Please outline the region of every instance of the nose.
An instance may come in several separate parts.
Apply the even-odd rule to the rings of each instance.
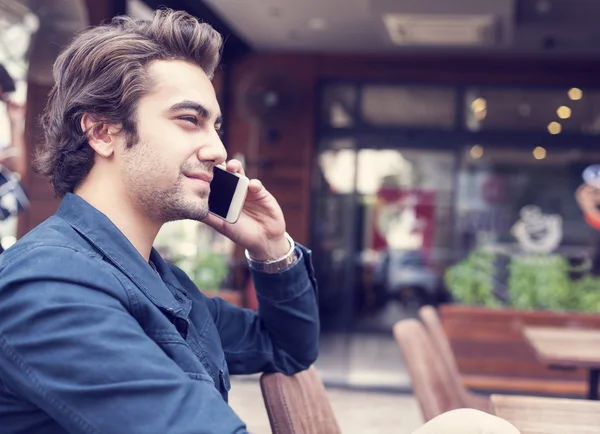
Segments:
[[[218,133],[215,131],[211,133],[207,141],[198,149],[197,154],[198,159],[203,162],[211,162],[215,165],[219,165],[225,162],[227,158],[227,152]]]

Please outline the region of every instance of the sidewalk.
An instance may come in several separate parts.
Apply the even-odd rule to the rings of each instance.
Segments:
[[[327,385],[339,386],[338,385],[393,392],[410,392],[410,377],[397,344],[391,332],[387,334],[357,333],[348,334],[327,334],[320,337],[319,359],[314,363],[323,381]]]
[[[392,393],[379,393],[335,388],[328,390],[328,395],[343,434],[409,434],[423,424],[416,400],[411,395]],[[234,410],[247,424],[249,432],[253,434],[267,434],[271,432],[259,385],[255,376],[250,379],[232,378],[232,388],[230,394],[230,405]]]

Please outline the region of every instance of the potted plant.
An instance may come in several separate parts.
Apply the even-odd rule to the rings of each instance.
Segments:
[[[464,304],[491,307],[508,307],[516,309],[585,312],[600,313],[600,278],[591,275],[580,267],[573,267],[566,258],[557,254],[513,254],[505,261],[499,261],[499,254],[489,249],[481,248],[471,253],[466,259],[449,268],[445,275],[445,283],[457,302]],[[504,283],[498,278],[499,272],[497,264],[506,261],[508,276]],[[583,272],[583,276],[577,279],[570,278],[572,274]]]
[[[586,373],[581,370],[556,371],[541,363],[523,336],[522,328],[527,325],[558,327],[574,327],[600,329],[600,315],[592,313],[600,313],[600,278],[594,276],[585,270],[586,266],[576,268],[564,257],[554,254],[534,254],[514,253],[509,255],[487,248],[479,248],[464,260],[449,268],[445,275],[445,283],[458,303],[441,306],[440,313],[444,328],[452,347],[465,384],[469,387],[486,391],[493,390],[504,393],[549,394],[583,396],[586,389]]]
[[[164,225],[155,243],[155,247],[160,251],[164,258],[181,268],[204,294],[210,297],[218,296],[236,305],[243,306],[243,299],[241,291],[226,288],[227,283],[230,272],[230,265],[233,255],[233,243],[229,240],[206,225],[193,221],[179,221]]]

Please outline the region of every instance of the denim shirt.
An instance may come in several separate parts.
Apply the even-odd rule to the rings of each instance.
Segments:
[[[150,265],[107,217],[76,195],[69,194],[63,200],[57,213],[28,234],[0,256],[0,434],[59,434],[63,433],[112,434],[124,433],[213,434],[245,433],[247,428],[228,405],[229,375],[268,372],[294,373],[309,367],[317,357],[319,324],[316,297],[316,288],[309,251],[298,244],[299,262],[280,274],[252,273],[259,303],[259,313],[233,306],[221,299],[206,297],[180,269],[165,262],[154,249],[151,254]]]

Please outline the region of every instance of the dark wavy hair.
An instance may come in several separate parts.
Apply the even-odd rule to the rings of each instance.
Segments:
[[[153,87],[147,75],[148,63],[157,60],[184,60],[198,65],[211,79],[219,62],[222,44],[222,36],[211,27],[185,12],[164,9],[156,11],[152,21],[139,21],[127,16],[116,17],[109,23],[83,31],[61,53],[54,64],[53,73],[55,83],[50,93],[46,108],[41,119],[45,140],[35,156],[34,168],[40,174],[50,179],[57,197],[62,197],[68,192],[73,192],[89,173],[94,163],[94,151],[88,144],[88,132],[81,129],[81,117],[88,112],[97,122],[121,124],[129,147],[137,143],[136,111],[139,100]]]

